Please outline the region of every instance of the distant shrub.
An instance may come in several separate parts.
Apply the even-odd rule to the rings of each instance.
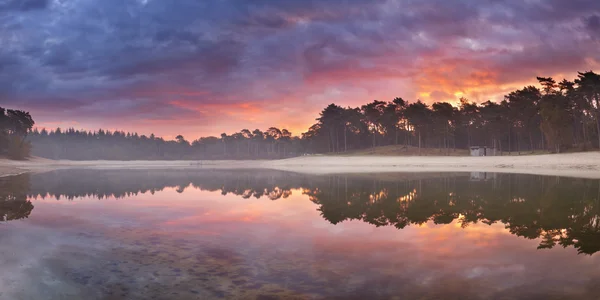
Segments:
[[[31,146],[30,142],[24,141],[19,137],[13,136],[9,138],[7,153],[7,156],[12,159],[23,160],[29,157],[31,153]]]

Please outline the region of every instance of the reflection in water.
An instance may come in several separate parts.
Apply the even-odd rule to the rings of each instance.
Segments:
[[[498,174],[492,181],[471,181],[464,177],[449,177],[391,182],[373,180],[369,181],[332,177],[329,186],[306,190],[312,201],[319,205],[323,217],[335,224],[344,220],[355,219],[379,226],[391,225],[401,229],[410,224],[423,224],[427,222],[438,224],[449,224],[456,220],[463,228],[478,222],[489,224],[501,222],[514,234],[530,239],[542,238],[539,248],[551,248],[556,245],[573,246],[581,253],[592,254],[600,250],[600,218],[599,185],[597,180],[593,180]]]
[[[490,225],[499,222],[503,223],[512,234],[530,239],[542,238],[538,248],[575,247],[579,253],[592,254],[600,250],[600,185],[598,180],[507,174],[392,174],[372,176],[343,175],[323,176],[309,176],[277,171],[187,171],[105,171],[75,170],[53,172],[35,175],[28,195],[36,198],[51,197],[73,199],[78,197],[91,196],[99,198],[129,196],[147,192],[154,193],[168,187],[174,187],[181,194],[190,186],[209,191],[220,191],[224,195],[231,193],[246,198],[256,198],[267,197],[272,200],[289,197],[294,189],[300,189],[317,205],[322,217],[334,224],[349,220],[359,220],[378,226],[393,226],[401,230],[409,225],[420,225],[430,222],[437,224],[449,224],[456,221],[464,228],[478,222]],[[8,220],[26,217],[33,207],[25,198],[28,176],[19,176],[5,181],[4,185],[10,187],[1,191],[2,211]]]
[[[598,180],[495,174],[389,174],[310,176],[286,172],[245,170],[235,171],[214,170],[184,171],[66,170],[0,179],[0,214],[5,221],[0,226],[0,299],[454,299],[595,299],[599,293],[600,256],[591,254],[598,251]],[[538,252],[537,247],[555,249]]]
[[[29,189],[29,174],[24,174],[22,175],[7,177],[0,177],[0,221],[8,221],[26,218],[29,216],[34,207],[32,203],[28,200],[27,193]]]
[[[49,172],[35,175],[29,194],[37,198],[53,197],[57,199],[65,198],[70,200],[81,197],[95,197],[99,199],[112,197],[119,198],[149,192],[153,194],[166,188],[176,188],[179,193],[183,193],[190,185],[194,187],[209,191],[222,191],[223,195],[230,193],[241,195],[245,198],[260,198],[265,195],[273,200],[289,196],[290,190],[299,188],[309,179],[304,176],[288,172],[246,170],[222,171],[216,170],[210,171],[136,170],[99,171],[95,170],[70,170]]]

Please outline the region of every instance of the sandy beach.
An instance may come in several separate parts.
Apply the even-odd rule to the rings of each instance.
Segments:
[[[277,160],[238,161],[234,160],[220,161],[75,161],[34,158],[27,161],[16,161],[0,159],[0,175],[6,176],[27,172],[40,172],[57,169],[75,168],[98,169],[251,169],[271,169],[313,174],[354,173],[403,172],[493,172],[567,176],[593,178],[600,178],[600,152],[587,152],[585,153],[486,157],[404,156],[331,156],[319,155]]]

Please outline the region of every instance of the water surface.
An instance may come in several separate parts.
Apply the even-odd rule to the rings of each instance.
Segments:
[[[599,180],[483,173],[336,175],[311,176],[275,171],[242,170],[238,171],[124,171],[65,170],[39,174],[0,178],[0,271],[0,299],[599,299],[600,290],[600,191]]]

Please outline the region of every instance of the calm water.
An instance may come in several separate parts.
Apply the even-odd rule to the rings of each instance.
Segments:
[[[599,180],[483,173],[461,174],[394,174],[309,176],[273,171],[112,171],[67,170],[34,175],[24,175],[0,179],[0,228],[0,299],[600,299],[600,189]]]

